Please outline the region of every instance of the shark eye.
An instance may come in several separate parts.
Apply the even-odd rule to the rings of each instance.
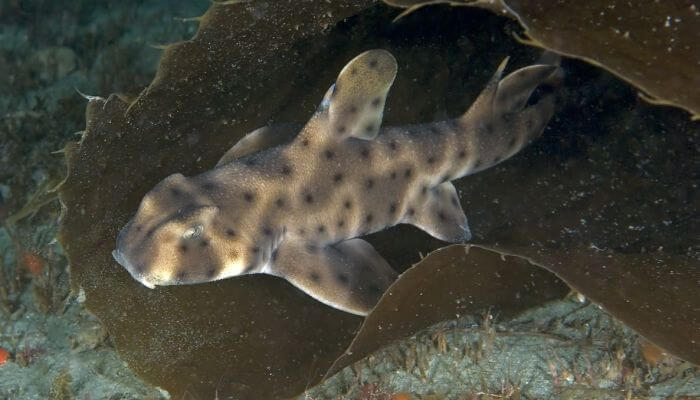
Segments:
[[[199,237],[202,234],[203,230],[203,226],[201,225],[194,225],[183,232],[182,237],[183,239],[188,240]]]

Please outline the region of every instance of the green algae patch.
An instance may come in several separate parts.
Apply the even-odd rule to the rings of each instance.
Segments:
[[[661,1],[647,0],[631,2],[618,0],[587,1],[561,0],[553,4],[549,1],[535,0],[489,0],[477,1],[461,0],[384,0],[388,4],[406,9],[402,16],[427,5],[442,4],[471,6],[489,9],[501,15],[515,17],[525,29],[527,37],[523,42],[571,57],[579,58],[607,70],[640,89],[642,97],[654,104],[675,106],[687,110],[694,120],[700,118],[700,75],[698,71],[700,60],[700,5],[693,0],[673,1]]]
[[[610,81],[590,73],[562,88],[562,106],[543,138],[519,156],[491,170],[456,182],[477,242],[498,251],[452,246],[420,259],[443,244],[412,228],[400,227],[370,236],[371,243],[400,272],[411,266],[361,326],[363,319],[325,307],[281,280],[267,276],[246,276],[203,285],[144,288],[111,258],[118,230],[134,212],[145,192],[164,177],[178,171],[189,176],[209,169],[243,134],[272,122],[305,123],[342,64],[366,48],[383,47],[397,55],[400,71],[387,103],[387,125],[423,122],[466,109],[504,54],[531,60],[538,56],[509,40],[497,18],[484,11],[429,10],[435,19],[448,20],[442,27],[426,26],[416,12],[390,26],[392,11],[355,1],[327,3],[313,1],[214,5],[203,17],[195,39],[166,48],[155,81],[137,96],[113,96],[88,102],[85,131],[79,143],[67,145],[68,176],[59,193],[65,209],[60,237],[71,264],[73,289],[85,291],[86,305],[106,325],[122,358],[143,378],[178,398],[190,395],[200,398],[288,398],[319,382],[326,375],[396,339],[407,336],[437,320],[482,310],[492,304],[506,315],[561,295],[568,289],[550,273],[534,265],[543,265],[655,342],[682,357],[697,362],[698,294],[690,288],[699,280],[691,257],[696,246],[688,232],[699,231],[693,216],[693,177],[687,174],[696,164],[692,143],[698,142],[698,126],[675,115],[664,120],[654,108],[640,105],[606,91]],[[469,36],[443,28],[470,26]],[[648,294],[652,287],[663,287],[664,299]],[[649,316],[663,316],[665,323],[650,323]],[[600,103],[585,105],[586,95]],[[338,22],[361,12],[353,21]],[[422,87],[426,96],[414,95]],[[387,326],[391,334],[378,334]],[[460,302],[472,295],[473,303]],[[582,108],[589,117],[581,121]],[[518,303],[518,292],[527,300]]]

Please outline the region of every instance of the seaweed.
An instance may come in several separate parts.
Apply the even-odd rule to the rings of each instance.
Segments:
[[[633,2],[604,0],[583,2],[574,0],[563,0],[552,6],[548,0],[384,0],[389,4],[406,9],[400,17],[427,5],[444,4],[480,7],[491,10],[499,14],[516,18],[525,29],[526,38],[522,39],[524,43],[550,50],[569,57],[576,57],[607,70],[640,89],[640,96],[652,104],[675,106],[688,111],[693,119],[700,119],[700,76],[697,72],[700,37],[700,6],[691,0],[673,2],[646,0]]]
[[[220,155],[248,131],[275,121],[302,123],[309,116],[343,62],[372,45],[391,49],[403,67],[388,101],[387,124],[420,122],[466,108],[504,52],[515,55],[514,60],[538,57],[504,35],[502,20],[481,10],[433,11],[435,20],[455,19],[445,24],[425,24],[417,12],[390,26],[391,9],[350,0],[331,3],[280,1],[276,3],[214,4],[202,18],[194,39],[166,47],[155,80],[139,94],[90,99],[86,111],[86,128],[79,142],[66,145],[68,175],[59,192],[64,211],[59,238],[69,258],[73,291],[85,291],[87,307],[103,321],[121,356],[141,377],[177,396],[253,398],[290,397],[390,342],[458,313],[474,313],[492,305],[505,316],[563,295],[570,289],[548,269],[663,348],[690,361],[699,362],[697,305],[698,271],[691,259],[697,250],[689,232],[698,231],[693,206],[693,179],[686,171],[698,171],[692,144],[698,140],[698,124],[659,116],[655,108],[635,103],[630,90],[573,62],[564,66],[582,72],[563,93],[560,112],[542,141],[508,163],[457,183],[480,247],[451,246],[421,257],[445,245],[405,226],[372,235],[369,239],[397,270],[407,270],[365,320],[323,306],[281,280],[268,276],[246,276],[210,284],[146,289],[110,258],[117,232],[132,214],[144,193],[165,176],[175,172],[192,175],[213,167]],[[458,38],[473,42],[474,54],[461,53]],[[633,110],[623,122],[611,103]],[[415,96],[416,88],[429,88],[427,96]],[[443,26],[460,28],[460,32],[446,32]],[[579,118],[583,106],[589,118]]]

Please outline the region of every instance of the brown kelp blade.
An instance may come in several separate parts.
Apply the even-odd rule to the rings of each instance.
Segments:
[[[325,29],[372,3],[352,0],[329,3],[310,1],[282,1],[271,5],[246,3],[212,6],[203,17],[195,39],[166,47],[155,80],[134,100],[128,103],[116,96],[89,102],[86,113],[86,129],[80,143],[67,146],[68,177],[59,194],[65,210],[60,236],[70,260],[72,287],[85,293],[87,307],[104,322],[122,358],[145,380],[168,391],[174,397],[214,398],[215,394],[245,398],[276,398],[292,396],[318,380],[352,338],[362,319],[334,310],[309,298],[280,279],[258,276],[203,285],[147,289],[132,279],[109,255],[115,244],[116,233],[135,210],[144,193],[165,176],[178,171],[190,175],[212,167],[223,152],[245,133],[276,118],[289,118],[293,103],[301,123],[312,112],[338,67],[313,63],[322,47],[310,45],[301,57],[294,46],[311,41]],[[328,67],[328,75],[308,84],[303,72],[321,76]],[[305,88],[301,97],[296,88]]]
[[[504,55],[528,51],[494,30],[482,29],[500,21],[484,12],[470,19],[467,8],[460,15],[435,8],[436,18],[457,18],[446,26],[470,27],[471,31],[425,31],[414,42],[406,41],[425,24],[409,18],[391,26],[392,11],[354,0],[345,2],[288,1],[215,5],[204,16],[196,39],[166,49],[155,81],[133,102],[114,96],[88,103],[87,128],[80,143],[67,146],[68,177],[59,194],[66,209],[60,236],[70,260],[73,287],[85,291],[87,307],[105,323],[122,358],[144,379],[169,391],[174,398],[192,395],[201,398],[279,398],[293,396],[319,381],[352,342],[362,320],[319,304],[283,281],[272,277],[252,276],[204,285],[148,289],[140,285],[110,258],[117,232],[133,213],[144,193],[162,178],[176,171],[190,176],[208,169],[245,133],[274,121],[303,123],[313,111],[344,62],[367,48],[384,47],[396,55],[403,68],[388,99],[387,125],[424,122],[445,110],[435,105],[449,96],[453,113],[467,108],[471,99],[464,88],[472,85],[474,97],[488,76],[478,71],[490,71]],[[601,95],[602,106],[558,111],[547,132],[533,147],[501,166],[456,183],[479,242],[524,255],[548,267],[576,255],[578,265],[596,265],[591,257],[601,250],[607,255],[631,255],[636,260],[667,255],[687,260],[694,245],[687,232],[699,231],[692,217],[693,203],[692,179],[685,171],[692,171],[698,127],[632,103],[626,110]],[[616,270],[608,275],[566,275],[566,262],[558,267],[560,275],[582,290],[607,276],[628,277],[601,287],[629,295],[612,297],[621,307],[608,309],[663,346],[678,329],[691,332],[667,346],[691,361],[693,333],[700,331],[696,318],[698,295],[687,290],[697,272],[692,263],[680,263],[666,274],[654,274],[623,259],[605,265]],[[370,237],[374,247],[401,271],[419,260],[418,251],[425,253],[445,245],[411,229],[401,227]],[[468,34],[478,56],[493,63],[476,67],[444,38]],[[667,328],[636,322],[637,305],[661,308]],[[383,322],[370,316],[355,347],[367,340],[366,351],[391,340],[388,336],[372,339],[368,334]],[[448,315],[460,295],[455,292],[442,299],[432,290],[423,294],[434,302],[436,315]],[[401,314],[404,320],[392,322],[398,339],[419,328],[411,315]],[[669,294],[662,300],[648,294],[649,286],[626,285],[647,280],[664,286]],[[410,299],[416,288],[413,280],[399,281],[393,290],[396,296]],[[468,258],[446,269],[459,278],[470,264]],[[406,277],[415,276],[434,267],[425,261]],[[470,280],[447,279],[463,283],[464,297],[471,293]],[[436,260],[464,250],[458,247],[438,254]],[[605,293],[589,296],[607,308]],[[545,273],[542,278],[561,290],[563,286]],[[429,96],[415,96],[417,89],[430,87]],[[584,83],[586,90],[608,79]],[[362,11],[362,18],[337,22]],[[679,276],[685,283],[664,279]],[[498,304],[512,305],[507,297]],[[501,285],[508,277],[493,281]]]
[[[588,1],[566,0],[553,5],[547,0],[383,0],[388,4],[406,9],[401,15],[405,15],[428,5],[445,4],[456,6],[470,6],[488,9],[498,14],[517,18],[526,31],[525,43],[544,48],[566,56],[579,58],[609,71],[641,90],[643,98],[654,104],[675,106],[689,111],[693,119],[700,118],[700,75],[697,71],[700,51],[700,5],[693,0],[671,1],[646,0],[631,2],[619,0],[602,0]]]
[[[409,336],[438,322],[490,309],[501,317],[506,318],[547,301],[563,298],[570,290],[568,286],[548,271],[519,257],[504,255],[495,251],[469,245],[452,245],[432,252],[417,264],[405,272],[383,297],[377,306],[367,318],[348,349],[333,365],[326,374],[326,379],[342,369],[400,338]]]

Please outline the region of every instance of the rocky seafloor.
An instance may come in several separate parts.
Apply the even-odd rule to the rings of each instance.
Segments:
[[[55,237],[61,208],[51,188],[60,183],[66,172],[60,148],[84,127],[85,100],[79,93],[104,96],[145,86],[154,76],[160,54],[159,45],[189,38],[196,32],[196,22],[185,18],[200,15],[210,4],[203,2],[126,1],[112,4],[87,2],[0,2],[0,234],[0,345],[10,356],[0,367],[0,399],[165,399],[169,395],[141,380],[118,357],[108,333],[83,305],[81,293],[70,293],[68,281],[69,266]],[[514,398],[546,399],[689,398],[700,395],[700,376],[695,366],[666,355],[581,296],[575,294],[506,320],[489,311],[444,322],[380,351],[299,397],[311,399],[361,399],[422,398],[429,399]],[[683,118],[675,113],[667,118]]]

